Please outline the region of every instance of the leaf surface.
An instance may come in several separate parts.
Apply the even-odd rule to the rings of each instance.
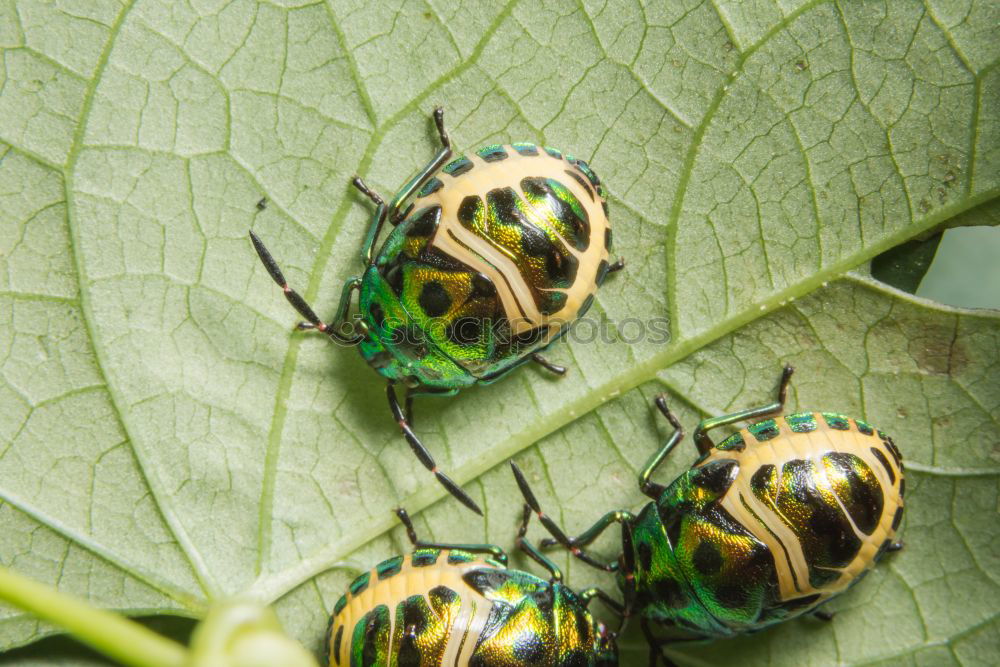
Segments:
[[[1000,329],[997,312],[952,310],[890,290],[867,277],[867,261],[889,248],[950,224],[994,224],[1000,190],[1000,82],[996,3],[759,2],[755,3],[519,2],[178,2],[139,0],[70,9],[30,2],[0,4],[0,517],[0,562],[126,614],[199,616],[212,598],[241,594],[275,603],[293,633],[317,647],[328,611],[354,574],[407,547],[389,510],[404,503],[427,538],[511,545],[521,504],[505,461],[522,462],[547,507],[571,532],[607,509],[640,506],[635,474],[666,431],[649,406],[655,393],[667,391],[689,429],[702,416],[766,401],[783,361],[795,364],[792,405],[855,414],[893,434],[908,461],[907,549],[835,604],[842,612],[831,626],[799,621],[753,637],[673,651],[682,662],[774,665],[848,663],[989,664],[998,651],[997,511],[1000,470]],[[485,523],[457,507],[413,460],[385,407],[383,386],[356,353],[292,331],[294,314],[259,264],[245,235],[253,227],[319,314],[333,313],[342,282],[360,271],[358,251],[372,211],[347,183],[355,172],[387,196],[430,158],[436,147],[429,111],[439,103],[459,149],[510,139],[542,142],[586,158],[609,186],[616,248],[629,264],[602,289],[588,322],[549,354],[572,372],[561,382],[530,368],[450,400],[418,400],[416,428],[440,462],[488,511]],[[11,610],[0,611],[0,648],[27,644],[53,631]],[[614,583],[562,559],[573,586]],[[694,449],[682,449],[661,474],[665,481],[691,463]],[[642,639],[629,634],[623,664],[642,664]]]

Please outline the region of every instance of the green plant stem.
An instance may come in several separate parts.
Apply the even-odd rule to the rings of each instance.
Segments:
[[[152,631],[135,622],[116,614],[95,608],[74,597],[63,594],[52,588],[20,575],[4,567],[0,567],[0,599],[67,630],[78,639],[109,657],[127,665],[138,667],[180,667],[186,660],[186,650],[183,646]]]

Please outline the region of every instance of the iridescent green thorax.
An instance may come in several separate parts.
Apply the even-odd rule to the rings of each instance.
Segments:
[[[396,296],[376,265],[365,273],[362,284],[360,308],[368,327],[368,335],[359,345],[360,353],[379,374],[390,379],[402,381],[411,386],[457,389],[475,383],[476,379],[444,354],[433,342],[432,336],[408,313],[403,300]]]
[[[617,664],[617,650],[612,639],[592,618],[580,597],[560,583],[552,583],[528,573],[509,569],[498,563],[464,551],[421,548],[409,555],[390,558],[357,578],[335,606],[327,638],[330,667],[380,666],[393,664],[435,667],[446,664],[572,667],[587,665],[610,667]]]
[[[831,413],[800,413],[756,422],[724,439],[666,488],[657,503],[648,505],[637,517],[633,526],[636,602],[645,616],[699,635],[723,636],[753,631],[812,610],[855,583],[879,560],[894,538],[902,516],[903,470],[898,450],[889,438],[866,423]]]
[[[688,582],[674,553],[667,532],[667,527],[673,528],[679,524],[674,517],[661,517],[655,502],[646,505],[637,517],[633,529],[634,556],[637,567],[635,574],[636,605],[646,617],[656,621],[698,633],[726,634],[725,629],[700,603],[696,592]],[[625,585],[623,574],[618,574],[618,584],[624,591]]]

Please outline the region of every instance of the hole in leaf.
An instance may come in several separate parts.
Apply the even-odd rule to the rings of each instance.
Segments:
[[[871,276],[896,288],[954,307],[1000,309],[1000,226],[970,226],[950,229],[923,241],[912,241],[893,248],[872,260]]]
[[[871,273],[874,278],[893,287],[912,294],[916,292],[923,278],[932,264],[942,236],[940,233],[927,239],[910,241],[899,245],[875,257],[871,264]]]

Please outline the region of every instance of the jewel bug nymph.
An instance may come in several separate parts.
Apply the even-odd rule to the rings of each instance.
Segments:
[[[613,667],[618,664],[615,634],[591,616],[587,604],[602,593],[594,588],[577,594],[562,583],[560,569],[524,538],[531,511],[526,505],[516,546],[549,571],[549,580],[507,567],[507,555],[498,545],[448,544],[420,541],[404,509],[396,509],[414,549],[409,555],[392,557],[356,578],[335,605],[324,644],[327,667],[383,667],[389,665],[504,667]]]
[[[442,147],[429,164],[401,188],[389,204],[356,176],[352,184],[377,206],[362,247],[364,274],[346,281],[334,319],[325,324],[299,294],[290,288],[274,259],[254,232],[249,233],[260,259],[292,305],[307,321],[298,326],[320,330],[341,344],[356,345],[367,362],[387,380],[387,397],[392,414],[417,458],[455,498],[481,515],[478,505],[442,471],[411,428],[413,395],[453,395],[466,386],[491,383],[530,360],[561,376],[566,370],[544,359],[539,353],[564,334],[573,322],[587,312],[607,275],[623,267],[622,261],[609,263],[611,236],[604,185],[587,163],[557,150],[528,143],[486,146],[473,153],[454,157],[440,107],[433,113]],[[394,227],[376,255],[374,249],[386,222]],[[359,319],[352,323],[350,314],[353,292],[358,292]],[[397,382],[407,388],[403,409],[394,389]]]
[[[829,621],[831,615],[817,608],[861,579],[885,554],[903,547],[895,538],[903,515],[904,471],[900,452],[890,437],[863,421],[832,413],[799,413],[780,416],[793,368],[785,366],[775,403],[701,421],[693,434],[700,458],[667,487],[652,481],[652,474],[684,436],[682,427],[660,395],[655,404],[675,430],[666,443],[649,460],[638,476],[641,491],[654,500],[637,514],[624,510],[609,512],[579,536],[570,538],[543,512],[522,473],[511,463],[522,493],[552,536],[543,545],[562,544],[581,560],[617,575],[626,614],[639,614],[654,664],[657,652],[666,664],[672,664],[660,649],[668,642],[732,636],[760,630],[776,623],[809,613]],[[622,528],[622,553],[616,561],[603,562],[582,549],[615,522]],[[707,436],[710,429],[768,416],[715,443]],[[651,622],[683,635],[666,638],[654,636]]]

